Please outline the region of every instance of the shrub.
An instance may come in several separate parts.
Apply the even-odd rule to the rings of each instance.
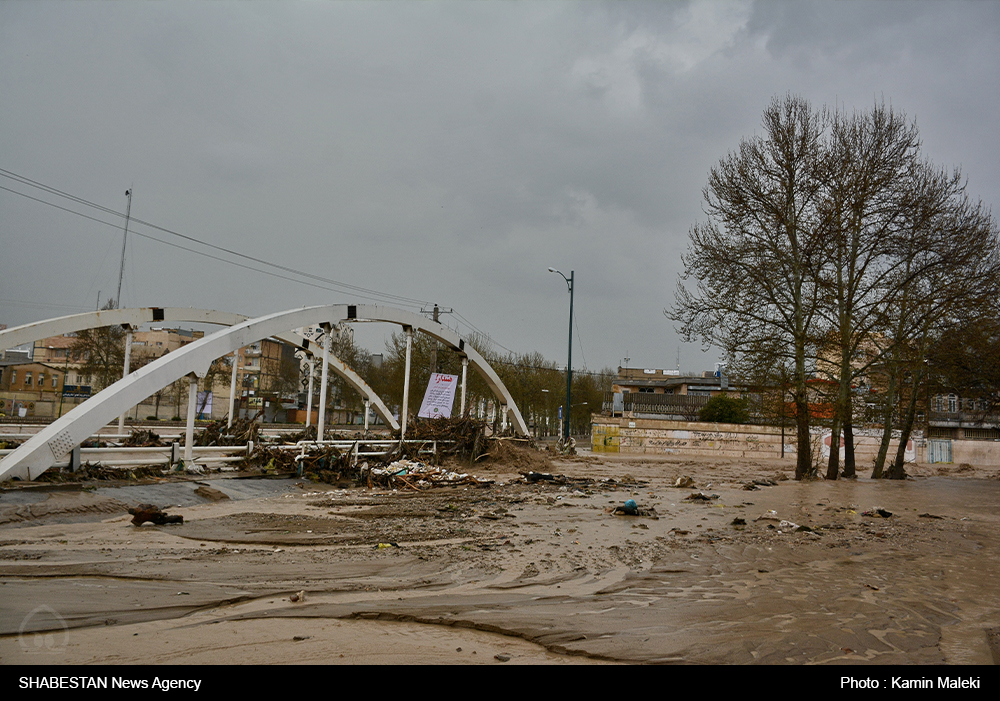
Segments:
[[[699,420],[703,422],[722,423],[743,424],[749,422],[749,413],[745,400],[735,399],[726,395],[716,395],[699,411]]]

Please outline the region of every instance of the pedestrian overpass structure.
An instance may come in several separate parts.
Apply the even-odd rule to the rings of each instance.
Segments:
[[[325,418],[326,386],[329,368],[347,380],[391,427],[400,429],[405,436],[409,392],[410,354],[413,332],[423,332],[448,346],[462,357],[461,412],[465,409],[467,367],[470,363],[481,376],[502,406],[502,417],[518,434],[527,435],[529,431],[509,391],[486,360],[457,333],[418,314],[380,305],[337,305],[305,307],[254,318],[223,312],[177,308],[147,308],[98,311],[39,322],[0,332],[0,348],[7,348],[54,335],[115,324],[137,327],[149,322],[186,321],[221,325],[226,327],[163,356],[132,373],[124,377],[52,423],[0,461],[0,481],[15,477],[26,480],[34,479],[102,427],[154,393],[184,377],[190,378],[185,460],[191,459],[197,377],[205,377],[212,361],[265,338],[277,338],[322,359],[322,378],[317,439],[322,440]],[[358,374],[330,353],[331,326],[356,321],[374,321],[400,325],[406,333],[406,358],[401,421],[397,423],[387,407]],[[327,330],[322,347],[293,333],[293,329],[316,324]]]

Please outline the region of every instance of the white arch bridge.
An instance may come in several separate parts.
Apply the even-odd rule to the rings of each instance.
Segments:
[[[190,321],[228,326],[163,356],[118,381],[53,422],[0,462],[0,481],[16,477],[29,480],[37,477],[104,425],[154,393],[185,376],[190,377],[186,452],[193,443],[194,404],[198,377],[204,377],[214,360],[262,339],[275,337],[323,359],[319,414],[318,440],[323,436],[328,368],[347,380],[392,428],[399,427],[384,403],[354,371],[330,353],[331,333],[325,333],[323,348],[289,331],[308,325],[321,325],[328,331],[335,324],[356,321],[376,321],[401,325],[406,333],[406,362],[401,423],[405,435],[409,389],[410,353],[413,332],[420,331],[447,345],[462,357],[463,368],[461,406],[464,413],[467,364],[472,364],[501,403],[503,415],[520,435],[528,435],[527,427],[507,388],[484,358],[457,333],[418,314],[384,306],[339,304],[309,307],[281,312],[252,319],[230,313],[178,308],[150,308],[109,310],[69,316],[0,331],[0,348],[8,348],[48,336],[115,324],[131,327],[158,321]]]

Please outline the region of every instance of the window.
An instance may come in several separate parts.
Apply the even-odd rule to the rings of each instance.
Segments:
[[[10,383],[12,387],[16,382],[17,375],[17,371],[13,368],[11,371],[10,379]]]
[[[950,394],[948,397],[948,412],[953,413],[958,412],[958,397],[954,394]]]
[[[31,387],[32,385],[32,373],[30,372],[26,372],[25,375],[25,379],[24,383],[25,387]]]
[[[58,376],[54,374],[53,374],[51,379],[52,383],[52,388],[55,389],[57,388],[58,380]]]

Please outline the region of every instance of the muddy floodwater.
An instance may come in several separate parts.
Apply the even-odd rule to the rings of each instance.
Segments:
[[[237,663],[242,664],[367,662],[504,664],[657,663],[760,664],[994,664],[1000,632],[1000,484],[996,470],[916,465],[905,482],[867,480],[794,482],[791,461],[583,457],[537,464],[567,479],[526,482],[512,464],[465,468],[493,485],[398,491],[342,487],[292,480],[208,479],[134,486],[2,491],[0,504],[0,660],[5,664]],[[183,525],[131,525],[126,508],[147,501],[184,516]],[[205,484],[231,498],[213,500],[193,492]],[[613,512],[629,498],[637,502],[638,516]]]

